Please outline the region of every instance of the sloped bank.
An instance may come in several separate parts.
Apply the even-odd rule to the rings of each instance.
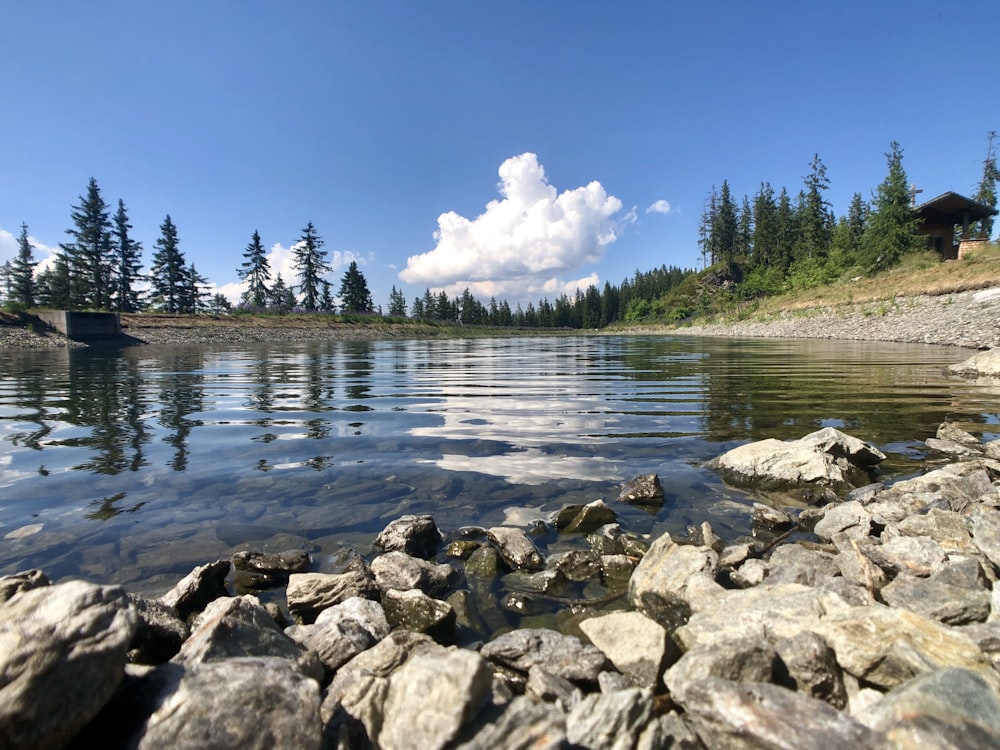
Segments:
[[[407,516],[390,523],[373,542],[374,557],[345,553],[338,573],[313,574],[306,554],[248,552],[198,568],[157,601],[127,595],[121,588],[70,580],[51,584],[38,570],[0,578],[0,747],[324,747],[441,748],[1000,747],[1000,587],[1000,440],[988,443],[947,424],[928,445],[940,459],[936,469],[893,485],[863,484],[879,459],[876,448],[832,430],[766,447],[773,458],[727,464],[736,482],[776,481],[778,465],[810,465],[795,479],[823,504],[801,510],[754,506],[755,537],[724,544],[706,523],[683,541],[664,535],[647,546],[614,524],[614,507],[602,501],[564,508],[548,524],[587,542],[580,551],[548,550],[524,528],[456,529],[446,539],[431,516]],[[560,580],[591,580],[613,594],[600,600],[565,599],[576,627],[499,629],[482,642],[452,645],[485,611],[474,595],[506,572],[544,595]],[[623,486],[620,502],[662,503],[662,488],[652,475]],[[287,612],[246,592],[277,586],[284,591]]]

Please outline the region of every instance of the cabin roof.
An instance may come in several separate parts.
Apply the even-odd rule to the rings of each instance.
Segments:
[[[953,192],[946,192],[915,207],[916,216],[927,224],[959,224],[979,221],[989,216],[996,215],[998,210],[990,207]]]

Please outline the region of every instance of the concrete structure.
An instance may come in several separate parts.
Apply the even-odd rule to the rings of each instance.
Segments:
[[[969,227],[985,218],[998,214],[997,210],[953,192],[948,192],[913,208],[919,222],[918,233],[927,237],[927,248],[936,250],[946,259],[961,258],[963,246],[967,249],[973,246],[965,244],[972,239]],[[911,195],[920,191],[913,189]]]
[[[46,324],[54,328],[68,338],[79,341],[90,341],[116,338],[122,335],[120,316],[116,313],[60,311],[46,311],[36,313],[37,317]]]

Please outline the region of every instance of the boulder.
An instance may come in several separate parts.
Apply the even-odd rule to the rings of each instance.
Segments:
[[[291,574],[286,589],[286,598],[290,613],[308,624],[314,622],[317,616],[322,610],[353,597],[376,599],[379,594],[374,578],[367,568],[355,568],[344,573],[334,574],[311,573]]]
[[[379,589],[383,592],[390,590],[404,591],[418,589],[432,596],[444,594],[448,589],[451,582],[457,575],[458,571],[449,564],[435,564],[399,551],[391,551],[375,558],[370,564],[370,568]]]
[[[466,650],[450,650],[440,655],[418,655],[410,659],[391,676],[385,703],[385,717],[377,739],[378,745],[386,750],[407,750],[414,748],[437,750],[449,746],[482,707],[490,694],[492,685],[492,673],[486,661],[474,652]]]
[[[196,568],[159,599],[162,603],[175,609],[181,619],[187,620],[191,615],[201,611],[211,602],[218,598],[227,596],[226,579],[230,573],[231,565],[230,560],[219,560]]]
[[[81,581],[66,582],[22,591],[0,606],[0,748],[47,748],[63,746],[100,711],[123,679],[128,647],[137,629],[137,619],[124,591],[116,586],[99,586]]]
[[[793,487],[805,485],[819,485],[839,487],[857,487],[868,482],[870,469],[885,459],[885,455],[875,447],[832,428],[825,428],[795,441],[784,442],[772,438],[739,446],[708,462],[706,466],[720,471],[731,481],[740,484],[752,484],[765,487]]]
[[[695,730],[706,747],[731,749],[792,748],[799,750],[826,750],[831,747],[858,748],[884,747],[885,743],[882,735],[824,702],[773,684],[741,682],[709,677],[694,683],[686,690],[684,708]]]
[[[426,559],[434,555],[444,539],[431,515],[405,515],[389,523],[376,537],[372,545],[376,551],[384,553],[395,551],[400,551],[412,556]]]
[[[540,666],[548,671],[565,679],[575,682],[596,683],[599,673],[604,669],[607,662],[605,655],[595,646],[583,643],[580,639],[554,630],[538,628],[525,628],[506,633],[484,644],[480,652],[482,656],[495,664],[527,674],[532,666]]]
[[[993,377],[1000,377],[1000,348],[994,348],[977,353],[959,363],[950,366],[949,371],[956,374],[967,375],[981,375]]]
[[[655,690],[665,667],[679,656],[677,649],[662,626],[639,612],[629,611],[612,613],[586,619],[580,622],[579,627],[593,645],[603,652],[616,669],[630,677],[636,686]]]

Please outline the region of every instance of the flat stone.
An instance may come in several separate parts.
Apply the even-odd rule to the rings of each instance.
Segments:
[[[830,540],[836,533],[845,533],[854,538],[862,538],[868,536],[871,530],[872,515],[859,501],[851,501],[829,507],[821,520],[817,522],[814,528],[814,532],[819,539]]]
[[[929,578],[918,578],[903,573],[881,589],[882,599],[890,606],[903,608],[949,625],[959,625],[986,621],[991,611],[991,595],[985,588],[975,588],[968,586],[959,586],[941,579],[936,575]]]
[[[399,551],[391,551],[373,559],[370,566],[376,584],[383,593],[389,590],[404,591],[418,589],[432,596],[444,594],[448,589],[451,582],[459,572],[449,564],[435,564]]]
[[[590,748],[635,748],[639,743],[639,739],[654,717],[653,691],[639,688],[632,688],[611,693],[596,693],[585,696],[566,716],[566,735],[571,747]]]
[[[638,611],[623,612],[615,612],[581,621],[579,627],[593,645],[602,651],[620,672],[630,677],[636,686],[655,690],[666,665],[681,656],[663,627]]]
[[[480,652],[483,657],[502,666],[527,674],[531,667],[537,665],[556,675],[575,682],[596,683],[599,674],[605,667],[607,660],[603,652],[594,646],[581,642],[579,638],[553,630],[534,628],[522,628],[502,635],[484,644]]]
[[[367,569],[354,569],[347,572],[338,574],[305,573],[291,575],[286,590],[286,597],[290,613],[300,618],[307,624],[313,622],[322,610],[353,597],[376,599],[379,594],[374,578]]]

